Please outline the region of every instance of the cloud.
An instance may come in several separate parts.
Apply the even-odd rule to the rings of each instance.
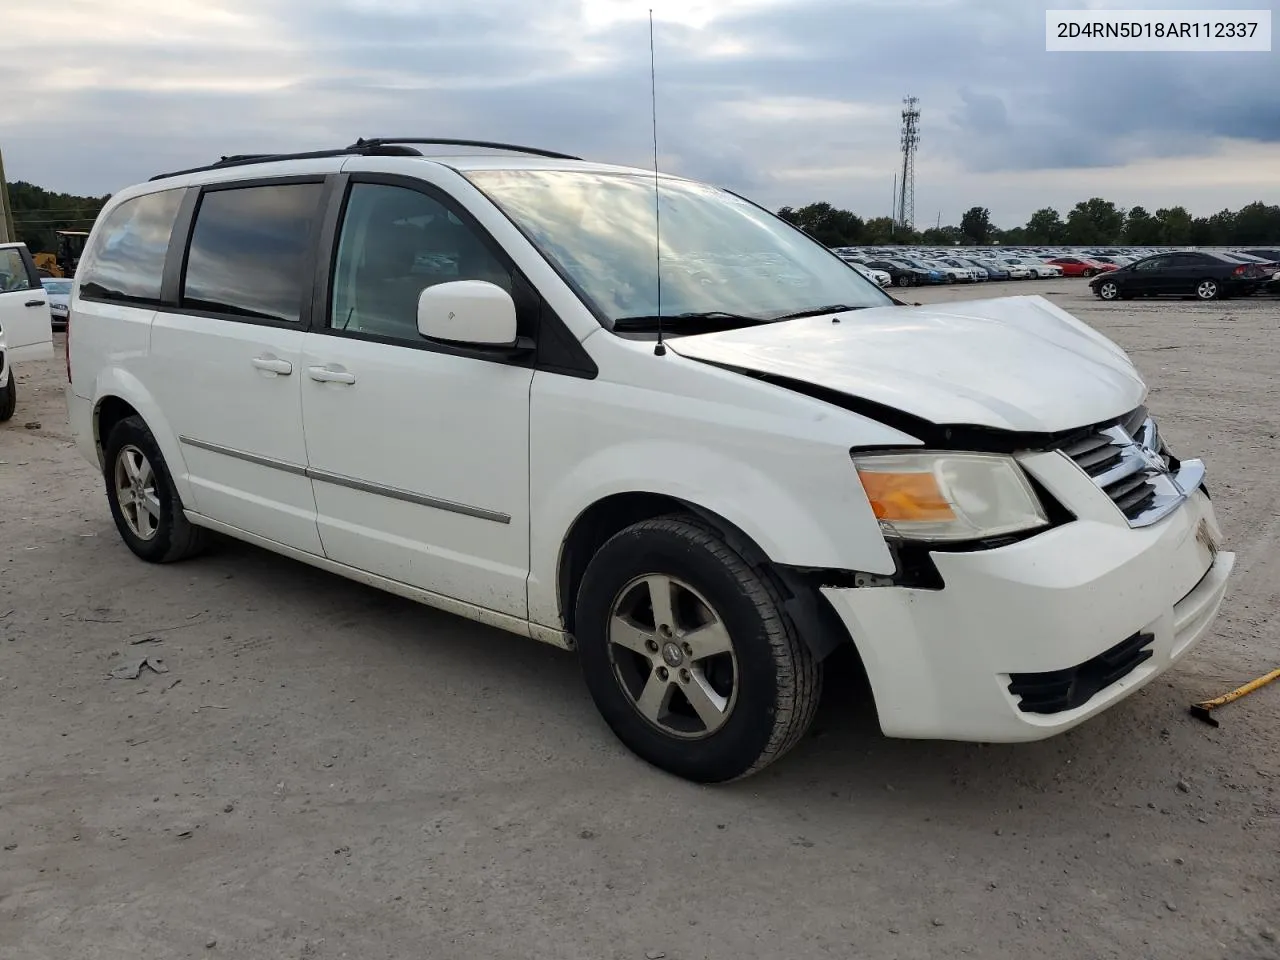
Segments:
[[[41,40],[10,51],[0,66],[0,86],[29,93],[0,101],[0,135],[10,176],[69,191],[101,194],[163,170],[200,164],[228,153],[314,149],[373,135],[433,135],[527,142],[610,161],[646,165],[652,161],[647,8],[656,9],[660,154],[663,167],[742,190],[772,207],[825,198],[872,216],[887,212],[898,155],[899,110],[906,93],[921,98],[922,139],[917,167],[917,218],[952,220],[976,202],[1004,223],[1021,222],[1036,206],[1066,206],[1099,192],[1123,205],[1183,202],[1206,212],[1270,195],[1265,169],[1280,167],[1280,102],[1274,96],[1275,67],[1271,55],[1046,54],[1043,7],[1020,0],[648,0],[313,0],[167,0],[160,18],[152,0],[65,0],[55,29],[34,6],[6,12],[8,30]],[[1127,0],[1090,6],[1151,6],[1151,0]]]

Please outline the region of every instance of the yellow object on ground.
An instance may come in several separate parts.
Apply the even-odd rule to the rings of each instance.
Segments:
[[[1219,725],[1216,719],[1211,716],[1210,712],[1218,707],[1234,701],[1270,683],[1280,677],[1280,669],[1276,669],[1224,695],[1214,699],[1202,701],[1191,706],[1190,711],[1193,715],[1215,727]]]

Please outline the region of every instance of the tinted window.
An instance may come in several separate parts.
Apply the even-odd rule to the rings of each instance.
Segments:
[[[459,280],[491,281],[511,293],[511,276],[477,234],[438,201],[418,191],[388,185],[356,183],[351,189],[339,239],[330,324],[332,328],[420,342],[416,308],[421,290],[440,283]]]
[[[126,200],[117,206],[97,228],[90,246],[78,266],[77,273],[81,279],[80,296],[84,297],[152,303],[159,302],[164,263],[171,232],[183,194],[182,189],[171,189]]]
[[[5,293],[30,289],[30,280],[25,262],[18,248],[0,248],[0,293]]]
[[[308,255],[313,226],[323,188],[320,182],[235,188],[204,193],[198,208],[187,260],[182,300],[183,306],[252,318],[299,322],[304,290],[311,277]]]

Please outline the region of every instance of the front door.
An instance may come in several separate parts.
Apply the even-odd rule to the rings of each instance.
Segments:
[[[313,239],[324,187],[321,177],[312,182],[206,188],[195,212],[179,308],[161,308],[152,324],[148,380],[179,441],[196,503],[188,505],[201,514],[256,535],[321,556],[303,432],[301,401],[303,323],[309,298]]]
[[[0,246],[0,333],[10,362],[21,362],[52,357],[52,328],[48,298],[25,246]]]
[[[421,339],[416,322],[418,293],[434,283],[462,279],[490,280],[511,291],[516,274],[484,232],[444,194],[415,181],[357,173],[349,184],[338,228],[329,302],[306,338],[301,377],[308,452],[320,533],[326,555],[335,561],[467,603],[521,618],[527,616],[528,532],[528,421],[532,366],[480,358]],[[522,314],[521,325],[537,321]]]

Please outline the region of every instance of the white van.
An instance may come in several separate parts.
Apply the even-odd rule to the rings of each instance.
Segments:
[[[69,326],[69,414],[84,455],[101,470],[122,539],[142,559],[165,563],[195,554],[212,530],[518,634],[578,651],[590,692],[610,727],[639,756],[680,776],[712,783],[754,773],[795,745],[814,716],[824,658],[843,646],[857,649],[885,735],[987,741],[1034,740],[1071,728],[1146,684],[1190,650],[1215,619],[1231,568],[1198,461],[1170,453],[1143,405],[1147,388],[1120,348],[1041,297],[1017,297],[921,308],[901,305],[804,233],[737,195],[688,180],[505,145],[432,140],[372,141],[306,155],[234,158],[123,190],[102,211],[80,266]]]
[[[52,357],[52,321],[48,299],[32,257],[24,243],[0,243],[0,422],[11,419],[16,409],[17,387],[15,364]]]

